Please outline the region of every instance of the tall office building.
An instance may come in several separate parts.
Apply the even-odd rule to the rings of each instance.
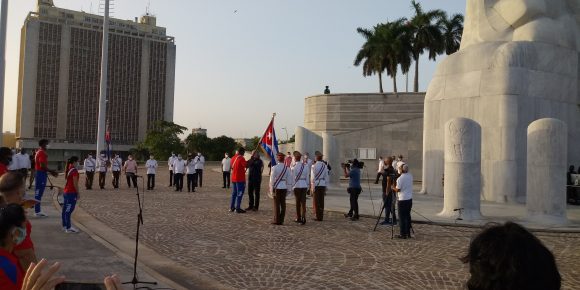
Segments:
[[[35,148],[39,139],[50,139],[52,153],[63,158],[89,150],[95,150],[96,146],[103,17],[55,7],[51,0],[38,0],[38,10],[29,14],[22,29],[16,132],[18,147]],[[126,151],[145,138],[146,133],[158,120],[173,121],[173,109],[176,49],[174,38],[166,35],[166,28],[156,26],[156,17],[144,14],[140,19],[128,20],[110,19],[110,31],[107,106],[107,121],[114,150]]]

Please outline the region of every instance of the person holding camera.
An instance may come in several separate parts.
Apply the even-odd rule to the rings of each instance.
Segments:
[[[393,160],[392,157],[387,157],[384,163],[385,163],[383,172],[382,191],[383,204],[385,211],[385,218],[381,225],[396,225],[397,221],[395,211],[393,207],[393,199],[394,193],[392,187],[395,183],[397,179],[397,173],[392,165]],[[391,218],[391,214],[392,216],[392,221]]]
[[[343,168],[344,172],[346,178],[349,178],[349,185],[347,191],[350,195],[350,208],[349,213],[345,214],[345,218],[350,218],[350,220],[355,221],[359,219],[359,215],[358,198],[362,191],[361,182],[361,163],[356,159],[354,159],[351,164],[343,164]]]

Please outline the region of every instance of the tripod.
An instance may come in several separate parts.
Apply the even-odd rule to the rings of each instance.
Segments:
[[[153,285],[157,285],[157,282],[148,282],[140,281],[137,277],[137,267],[138,255],[139,245],[140,227],[143,223],[143,219],[141,197],[138,186],[134,188],[136,188],[136,194],[138,201],[138,205],[137,226],[135,244],[135,250],[133,270],[133,277],[131,281],[122,283],[123,284],[132,284],[134,289],[153,289],[147,286],[143,287],[137,287],[138,284]],[[142,187],[144,183],[142,179]],[[136,177],[141,178],[143,177],[139,176]]]

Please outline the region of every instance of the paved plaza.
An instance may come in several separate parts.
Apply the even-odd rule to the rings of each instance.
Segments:
[[[293,204],[288,204],[285,224],[281,226],[270,225],[272,214],[271,200],[266,195],[266,179],[263,183],[260,211],[237,214],[229,212],[230,190],[222,189],[221,174],[207,167],[204,176],[204,186],[195,193],[177,192],[167,186],[168,175],[163,168],[158,175],[156,190],[145,192],[144,209],[144,224],[141,238],[145,254],[142,261],[151,270],[172,280],[186,289],[391,289],[461,289],[468,276],[468,267],[457,259],[465,254],[470,239],[478,230],[466,227],[447,227],[423,224],[414,224],[415,237],[409,240],[391,240],[391,227],[381,226],[373,233],[374,219],[364,218],[356,222],[346,220],[339,212],[326,212],[324,222],[313,221],[310,210],[306,225],[301,226],[293,222],[295,211]],[[136,197],[134,189],[128,189],[124,179],[120,190],[112,189],[108,178],[106,190],[83,191],[76,218],[97,236],[123,251],[129,248],[135,236]],[[563,280],[564,289],[580,289],[580,234],[537,232],[538,237],[555,253]],[[247,195],[243,203],[247,206]],[[345,195],[345,204],[349,201]]]

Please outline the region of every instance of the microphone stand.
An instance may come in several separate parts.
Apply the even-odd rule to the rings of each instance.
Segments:
[[[142,211],[143,213],[140,194],[138,186],[136,188],[136,194],[138,201],[138,205],[137,226],[135,242],[135,248],[133,276],[132,280],[129,282],[124,282],[121,284],[132,284],[134,289],[153,289],[147,286],[143,287],[137,287],[138,284],[153,285],[157,285],[157,282],[148,282],[140,281],[137,277],[137,269],[138,253],[139,245],[140,227],[143,223],[143,216]],[[142,187],[144,181],[142,180]],[[142,178],[141,176],[136,177]]]

